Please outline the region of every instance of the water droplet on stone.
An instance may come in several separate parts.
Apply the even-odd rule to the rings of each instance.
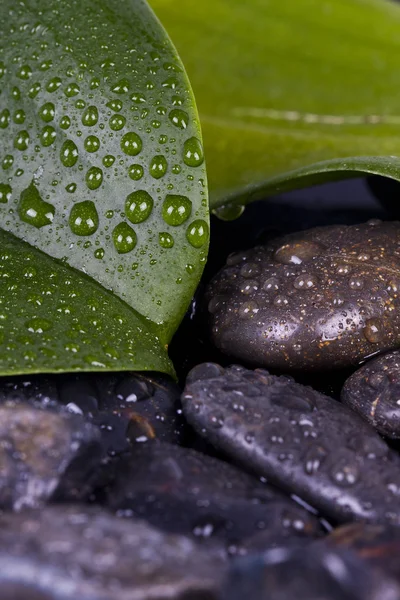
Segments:
[[[133,250],[137,243],[137,237],[135,232],[126,222],[120,222],[115,228],[112,235],[113,239],[114,245],[118,253],[122,254],[127,253]]]
[[[192,209],[192,203],[186,196],[176,195],[167,195],[164,201],[162,209],[162,217],[166,223],[172,226],[178,226],[184,223],[190,216]]]
[[[367,341],[371,343],[377,343],[381,342],[384,337],[384,325],[381,319],[377,318],[372,318],[367,320],[364,328],[363,333]]]
[[[201,165],[204,161],[204,157],[202,145],[199,139],[195,137],[192,137],[185,141],[184,145],[183,154],[183,159],[186,165],[192,167],[197,167]]]
[[[266,291],[276,291],[279,289],[279,285],[280,283],[278,278],[276,277],[270,277],[264,282],[263,289]]]
[[[42,199],[37,188],[32,181],[29,187],[22,191],[18,207],[18,213],[22,221],[38,228],[49,225],[53,222],[55,211],[55,207]]]
[[[240,275],[245,278],[252,278],[258,276],[260,273],[260,268],[258,264],[253,262],[244,263],[240,270]]]
[[[341,487],[350,487],[354,485],[358,480],[359,476],[359,471],[357,465],[349,462],[355,458],[350,457],[348,458],[343,458],[338,461],[331,470],[331,475],[332,479],[335,483]]]
[[[308,262],[323,252],[324,248],[321,244],[305,240],[305,241],[293,242],[285,244],[276,250],[274,254],[274,260],[282,264],[290,265],[291,264],[301,264],[304,262]]]
[[[153,199],[147,191],[143,190],[138,190],[133,192],[127,196],[125,204],[125,214],[130,221],[135,224],[145,221],[150,215],[152,211],[154,202]]]
[[[364,285],[364,281],[363,278],[355,276],[349,280],[349,287],[354,290],[359,290],[363,289]]]
[[[259,309],[258,303],[255,301],[250,301],[243,303],[240,307],[238,313],[240,317],[252,317],[258,313]]]
[[[302,290],[306,290],[315,287],[318,281],[316,276],[309,275],[305,274],[298,276],[294,281],[293,285],[295,289]]]
[[[69,220],[69,224],[72,232],[79,236],[83,236],[92,235],[98,229],[99,221],[97,210],[94,203],[91,201],[83,201],[74,205],[70,211]]]

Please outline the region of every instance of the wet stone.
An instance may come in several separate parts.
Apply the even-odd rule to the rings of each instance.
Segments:
[[[141,521],[126,521],[119,519],[100,509],[92,507],[64,505],[59,507],[48,507],[39,512],[27,511],[17,514],[0,516],[0,597],[4,600],[203,600],[217,600],[217,592],[225,572],[224,559],[219,551],[208,547],[206,552],[189,538],[166,534]],[[24,586],[25,596],[16,594]]]
[[[177,443],[183,442],[186,435],[186,425],[180,410],[180,389],[169,377],[158,374],[120,373],[83,373],[64,375],[4,378],[0,379],[0,404],[7,399],[21,399],[28,402],[38,402],[46,406],[52,403],[56,405],[62,404],[73,414],[83,415],[100,429],[105,452],[111,456],[128,451],[133,443],[154,439]]]
[[[392,438],[400,438],[400,351],[395,351],[377,357],[369,361],[347,379],[341,393],[341,400],[366,420],[383,435]]]
[[[320,543],[318,547],[311,545],[302,548],[283,547],[270,550],[261,554],[255,554],[238,559],[233,564],[220,600],[241,600],[247,597],[256,600],[398,600],[400,596],[399,588],[394,580],[370,570],[368,564],[344,549],[333,549]]]
[[[265,532],[265,542],[270,547],[292,538],[315,538],[323,533],[317,518],[274,487],[260,482],[255,478],[227,463],[193,450],[163,443],[136,445],[130,456],[119,462],[114,483],[110,486],[105,504],[119,515],[127,518],[136,517],[145,519],[153,525],[170,532],[191,535],[200,540],[216,539],[222,541],[230,552],[235,553],[240,551],[243,540],[261,531]]]
[[[45,409],[20,402],[7,401],[0,405],[0,507],[18,510],[27,507],[37,507],[50,500],[60,499],[64,500],[81,499],[86,498],[91,490],[91,476],[100,463],[103,456],[99,430],[79,416],[71,414],[64,409]]]
[[[390,449],[367,423],[345,406],[333,399],[295,382],[292,378],[273,376],[260,368],[254,371],[230,366],[224,374],[207,379],[191,380],[186,386],[182,397],[183,409],[188,422],[215,447],[247,470],[264,477],[270,482],[299,497],[317,509],[324,516],[338,522],[347,522],[357,519],[400,524],[400,458],[396,452]],[[246,393],[247,385],[251,391]]]
[[[392,577],[400,584],[400,528],[377,524],[355,523],[342,526],[336,529],[326,538],[326,542],[333,547],[342,547],[350,550],[357,555],[375,569]]]
[[[252,365],[290,369],[329,369],[357,364],[363,359],[378,351],[394,349],[400,342],[400,224],[396,222],[370,222],[361,225],[320,227],[276,239],[268,244],[229,257],[226,265],[211,282],[206,293],[210,328],[212,340],[223,353]],[[213,303],[214,298],[223,298],[223,302]]]

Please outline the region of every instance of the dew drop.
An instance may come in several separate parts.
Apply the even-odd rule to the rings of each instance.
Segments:
[[[127,196],[125,204],[125,213],[127,217],[132,223],[137,224],[146,220],[150,215],[152,211],[154,202],[153,199],[147,191],[143,190],[138,190],[133,192]]]
[[[75,143],[71,140],[66,140],[63,144],[60,151],[60,159],[62,163],[65,167],[71,167],[75,165],[78,159],[78,149]]]
[[[55,113],[55,105],[51,102],[46,102],[39,110],[39,115],[42,120],[46,122],[50,122],[54,119]]]
[[[78,84],[74,83],[70,83],[65,89],[64,92],[65,94],[68,98],[73,97],[79,94],[80,92],[80,88]]]
[[[363,333],[367,341],[371,343],[378,343],[382,341],[384,337],[384,325],[380,318],[372,318],[367,320],[364,328]]]
[[[50,146],[55,140],[56,138],[56,132],[53,126],[47,125],[42,130],[40,134],[40,141],[43,146],[46,147]]]
[[[29,90],[28,93],[29,98],[33,99],[37,96],[41,89],[41,84],[38,82],[37,82],[33,84]]]
[[[18,132],[14,140],[14,148],[19,150],[22,151],[27,150],[29,145],[30,139],[29,133],[25,130],[21,130],[23,131]]]
[[[293,285],[295,289],[302,290],[310,289],[316,286],[317,282],[317,277],[310,275],[304,274],[297,277],[294,282]]]
[[[110,128],[114,131],[117,131],[122,130],[126,123],[126,119],[123,115],[119,114],[115,114],[110,118],[109,123]]]
[[[4,204],[9,202],[8,201],[10,200],[12,193],[12,189],[10,185],[2,183],[0,183],[0,203]]]
[[[93,105],[90,105],[84,112],[82,116],[82,124],[85,126],[90,127],[96,125],[98,121],[99,116],[97,107]]]
[[[84,143],[84,147],[86,151],[92,153],[98,151],[100,147],[100,142],[99,138],[93,135],[89,135],[85,140]]]
[[[45,332],[51,330],[53,326],[52,322],[44,318],[35,317],[24,323],[29,332],[34,333],[38,333],[40,334]]]
[[[166,158],[162,155],[158,155],[153,157],[150,163],[150,167],[149,169],[150,173],[153,178],[158,179],[162,178],[166,173],[168,168],[168,164]]]
[[[280,283],[278,278],[276,277],[270,277],[264,282],[263,289],[266,291],[276,291],[279,289],[279,285]]]
[[[363,289],[364,285],[364,280],[360,277],[354,276],[356,277],[352,277],[349,281],[349,287],[354,290],[359,290]]]
[[[112,234],[114,245],[116,249],[119,254],[124,254],[129,252],[133,250],[137,243],[137,237],[135,232],[126,222],[120,222],[114,229]]]
[[[114,85],[111,89],[112,92],[119,94],[123,94],[128,92],[129,90],[129,80],[125,78],[123,78]]]
[[[53,77],[48,83],[46,87],[46,90],[51,93],[53,93],[58,90],[61,85],[62,81],[59,77]]]
[[[324,248],[321,244],[314,242],[304,240],[297,242],[293,242],[283,245],[274,252],[274,260],[282,264],[290,265],[291,264],[300,264],[311,260],[323,252]]]
[[[87,172],[85,179],[87,187],[92,190],[98,189],[101,185],[103,181],[103,172],[101,168],[95,167],[90,167]]]
[[[116,112],[121,111],[123,107],[123,104],[121,100],[117,99],[110,101],[106,104],[107,107]]]
[[[131,179],[136,181],[141,180],[144,174],[144,170],[143,167],[139,164],[131,164],[128,170],[128,174]]]
[[[30,66],[28,65],[22,65],[18,70],[16,74],[17,77],[23,80],[28,80],[32,75],[32,70]]]
[[[103,248],[99,248],[95,250],[94,254],[95,258],[100,260],[104,258],[105,252]]]
[[[14,163],[14,159],[13,155],[6,155],[3,160],[2,163],[2,168],[5,170],[7,170],[12,167],[13,163]]]
[[[188,114],[184,111],[180,109],[173,109],[169,114],[169,118],[170,120],[173,124],[174,125],[180,129],[184,130],[188,127],[189,118]]]
[[[160,232],[159,235],[159,245],[164,248],[172,248],[174,245],[174,240],[172,235],[167,232]]]
[[[21,93],[18,87],[14,86],[11,91],[11,96],[12,94],[13,99],[17,101],[21,99]]]
[[[60,123],[60,127],[65,130],[70,128],[69,127],[71,126],[71,121],[69,117],[67,116],[65,116],[61,118]]]
[[[247,262],[241,266],[240,273],[241,277],[246,278],[253,278],[259,275],[260,273],[260,267],[257,263],[251,262]]]
[[[209,225],[203,220],[199,219],[194,221],[189,225],[187,229],[186,234],[187,239],[192,246],[196,248],[200,248],[208,241],[209,237]]]
[[[83,201],[74,205],[71,210],[69,217],[69,224],[72,232],[80,236],[92,235],[98,229],[99,221],[97,210],[94,203],[91,201]]]
[[[108,155],[104,156],[102,161],[103,165],[107,168],[111,167],[114,163],[115,161],[115,157],[112,155]]]
[[[76,183],[69,183],[65,188],[68,193],[74,193],[76,191],[77,187]]]
[[[38,228],[49,225],[53,222],[55,211],[55,207],[42,199],[37,188],[32,181],[29,187],[22,191],[18,207],[18,213],[22,221]]]
[[[142,141],[140,137],[136,133],[132,132],[128,132],[122,137],[121,142],[121,148],[124,153],[130,156],[135,156],[141,152],[142,146]]]
[[[162,209],[162,217],[167,224],[173,226],[178,226],[184,223],[190,216],[192,209],[192,202],[185,196],[168,194],[165,198]]]
[[[201,165],[204,161],[204,157],[202,145],[199,139],[195,137],[192,137],[185,141],[184,145],[183,154],[183,159],[186,165],[192,167],[197,167]]]
[[[238,312],[239,316],[244,318],[248,317],[252,317],[259,312],[259,307],[256,301],[254,301],[250,300],[250,301],[243,303],[240,307]]]
[[[9,126],[10,120],[10,111],[7,109],[3,109],[0,114],[0,128],[5,129]]]
[[[14,113],[13,115],[13,119],[14,123],[18,124],[22,124],[24,123],[26,119],[26,115],[23,109],[17,109]]]
[[[240,217],[243,213],[245,209],[245,206],[240,204],[227,204],[216,208],[212,211],[215,216],[224,221],[231,221],[236,219]]]

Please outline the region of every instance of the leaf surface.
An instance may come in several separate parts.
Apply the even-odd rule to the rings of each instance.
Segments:
[[[151,0],[151,4],[172,37],[182,58],[193,86],[202,124],[207,162],[211,205],[214,209],[231,201],[241,204],[278,191],[364,173],[376,173],[399,179],[400,131],[400,67],[400,6],[386,0],[261,0],[187,0],[184,6],[172,0]]]
[[[6,256],[0,297],[8,315],[0,346],[0,372],[23,372],[35,370],[152,369],[172,371],[165,350],[189,303],[201,275],[208,249],[208,210],[204,160],[198,117],[188,79],[172,44],[148,5],[143,0],[25,0],[21,2],[2,0],[0,14],[0,226],[10,235],[0,234],[1,249]],[[44,290],[54,271],[58,282],[50,303],[28,303],[28,295],[45,296]],[[34,309],[51,323],[51,329],[38,335],[26,324],[35,318]],[[19,273],[26,268],[31,264],[35,264],[36,275],[30,281]],[[36,359],[24,359],[23,337]],[[13,331],[14,357],[10,358],[8,346]],[[72,352],[66,348],[71,338],[78,349]],[[71,305],[70,313],[64,312],[60,304]],[[125,314],[120,324],[112,316]],[[99,308],[93,308],[94,298],[98,297]],[[79,344],[79,323],[84,341]],[[18,291],[10,295],[10,288],[15,284]]]

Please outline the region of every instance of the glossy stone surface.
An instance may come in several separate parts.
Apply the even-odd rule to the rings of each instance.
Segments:
[[[153,525],[171,532],[192,535],[199,539],[220,539],[232,553],[237,552],[243,540],[261,531],[265,531],[268,538],[268,548],[291,538],[318,537],[322,532],[318,519],[271,485],[264,484],[255,478],[227,463],[189,449],[162,443],[152,442],[134,447],[132,453],[117,465],[116,478],[107,495],[106,504],[121,516],[144,518]]]
[[[255,600],[399,600],[400,592],[395,580],[370,570],[368,565],[349,552],[320,545],[316,547],[309,546],[300,548],[283,547],[239,559],[233,565],[225,589],[221,596],[221,600],[242,600],[246,598]]]
[[[123,521],[96,507],[63,506],[11,515],[0,515],[0,597],[5,600],[111,600],[216,600],[216,594],[225,571],[224,559],[219,551],[209,547],[205,552],[190,538],[165,534],[141,521]],[[25,585],[25,596],[13,596],[13,588]]]
[[[185,423],[180,413],[180,389],[169,377],[160,374],[122,373],[83,373],[77,374],[0,378],[0,403],[8,399],[21,399],[28,402],[38,402],[43,405],[62,404],[73,414],[83,415],[100,429],[105,450],[111,456],[129,450],[133,443],[155,438],[180,444],[184,439],[186,434]]]
[[[209,379],[194,379],[192,373],[182,396],[183,409],[188,420],[198,432],[229,457],[247,469],[303,499],[316,508],[325,516],[341,522],[362,519],[400,524],[400,459],[364,420],[337,401],[297,383],[290,377],[276,377],[261,369],[253,371],[233,365]]]
[[[226,265],[212,281],[206,295],[212,339],[218,348],[230,356],[254,365],[287,369],[318,369],[348,366],[380,350],[395,348],[400,342],[400,224],[396,222],[381,222],[373,220],[361,225],[320,227],[279,238],[263,246],[229,256]]]
[[[18,510],[28,507],[36,507],[52,499],[83,499],[91,490],[90,479],[94,470],[99,466],[103,455],[99,430],[87,422],[80,416],[70,414],[67,410],[53,408],[45,409],[19,402],[8,401],[0,405],[0,507]]]
[[[341,400],[364,418],[383,435],[393,438],[400,438],[400,351],[394,351],[375,358],[369,361],[348,378],[341,392]]]

